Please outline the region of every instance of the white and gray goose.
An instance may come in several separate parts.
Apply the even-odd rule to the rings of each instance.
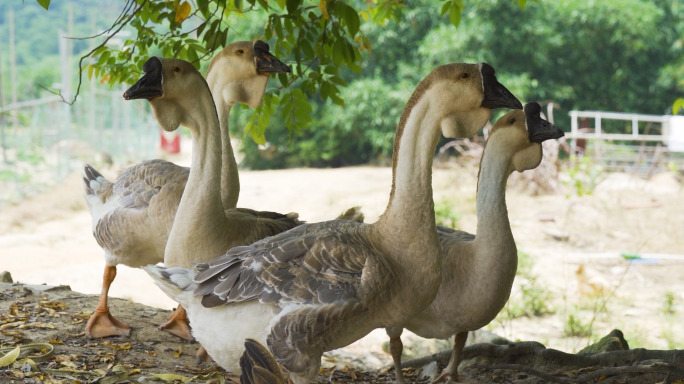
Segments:
[[[521,104],[495,77],[493,68],[485,63],[471,64],[455,63],[438,67],[421,82],[407,103],[397,128],[393,161],[393,181],[387,209],[376,223],[368,224],[337,220],[300,226],[249,245],[232,248],[225,255],[197,266],[197,272],[187,268],[144,267],[167,294],[187,309],[195,338],[204,346],[215,361],[228,370],[238,373],[244,338],[249,337],[267,345],[295,383],[308,383],[317,373],[322,352],[348,345],[376,328],[402,325],[432,301],[441,283],[442,253],[435,225],[431,180],[432,157],[441,134],[450,137],[470,137],[488,122],[492,107],[522,108]],[[162,61],[164,80],[158,93],[150,101],[161,124],[195,124],[197,130],[207,130],[216,120],[214,111],[191,108],[193,101],[182,99],[190,86],[197,96],[199,77],[184,71],[181,78],[170,72],[176,62]],[[194,220],[180,220],[178,215],[171,234],[192,234]],[[195,245],[188,243],[184,246],[191,251]]]

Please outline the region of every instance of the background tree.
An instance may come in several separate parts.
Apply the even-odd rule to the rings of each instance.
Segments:
[[[113,83],[136,79],[143,61],[153,54],[191,59],[203,69],[215,50],[232,40],[260,38],[269,42],[274,52],[293,66],[295,74],[271,82],[272,86],[261,108],[255,112],[235,107],[231,119],[235,137],[247,136],[254,140],[242,140],[243,165],[260,168],[309,165],[331,166],[386,160],[391,152],[392,138],[401,107],[417,82],[438,64],[456,61],[485,61],[497,68],[497,76],[523,100],[556,101],[562,109],[555,117],[560,126],[570,125],[566,111],[577,109],[624,111],[655,114],[672,113],[673,103],[684,92],[684,7],[676,0],[631,0],[530,2],[506,0],[481,0],[477,1],[379,0],[344,2],[340,0],[237,0],[226,2],[208,1],[127,0],[109,33],[128,30],[134,33],[118,50],[104,45],[90,53],[98,61],[85,67],[85,74]],[[38,2],[51,7],[49,0]],[[96,39],[101,42],[107,38],[103,35]]]

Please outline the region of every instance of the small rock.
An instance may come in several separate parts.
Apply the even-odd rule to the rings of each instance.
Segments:
[[[13,283],[13,280],[11,275],[9,271],[2,271],[4,272],[0,272],[0,282],[5,283]]]
[[[555,216],[546,214],[544,215],[539,215],[538,217],[538,221],[543,222],[554,222],[556,221]]]
[[[607,335],[602,338],[596,343],[585,348],[579,351],[578,354],[594,353],[614,351],[619,350],[629,350],[628,344],[624,338],[623,334],[619,329],[614,329]]]
[[[567,232],[555,229],[548,228],[543,231],[548,235],[551,236],[554,240],[561,241],[568,241],[569,237],[569,233]]]

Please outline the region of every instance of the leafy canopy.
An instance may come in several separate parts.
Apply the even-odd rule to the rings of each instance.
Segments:
[[[198,69],[233,38],[229,38],[234,29],[253,30],[252,38],[272,42],[275,56],[293,61],[293,75],[278,75],[280,87],[272,91],[250,118],[246,129],[257,143],[265,144],[264,130],[278,107],[282,106],[280,116],[290,130],[310,123],[312,108],[308,100],[314,96],[341,106],[346,103],[339,91],[348,84],[339,76],[341,71],[360,72],[363,59],[362,52],[372,51],[372,43],[361,28],[362,20],[384,27],[399,22],[407,2],[400,0],[372,0],[351,2],[335,0],[126,0],[119,15],[105,32],[92,38],[103,38],[100,44],[81,58],[78,75],[87,74],[88,78],[96,77],[110,83],[132,83],[139,77],[142,64],[153,54],[184,59],[194,63]],[[443,18],[448,18],[454,26],[458,25],[465,7],[464,0],[441,0],[435,3]],[[134,34],[119,47],[111,46],[107,43],[125,29],[133,29]],[[49,10],[50,0],[36,0],[44,8]],[[252,22],[259,19],[257,28],[245,25],[246,18]],[[524,8],[527,0],[512,0]],[[86,58],[94,58],[94,62],[86,64]],[[258,18],[248,16],[256,14]]]

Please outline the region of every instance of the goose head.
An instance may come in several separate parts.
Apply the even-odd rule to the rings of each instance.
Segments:
[[[123,96],[125,100],[140,99],[147,99],[152,107],[154,113],[162,128],[167,131],[172,131],[178,128],[181,124],[192,129],[199,125],[194,117],[202,114],[202,109],[208,106],[206,97],[209,97],[208,103],[214,108],[209,87],[200,72],[190,63],[181,59],[151,57],[143,66],[144,76],[138,80],[135,84],[125,91]],[[193,94],[197,97],[186,97]],[[213,113],[216,114],[215,107]]]
[[[211,84],[212,92],[217,104],[231,105],[237,102],[246,104],[253,108],[258,107],[262,100],[265,90],[268,78],[271,73],[286,73],[291,72],[291,68],[279,60],[269,52],[269,45],[259,40],[235,42],[227,46],[212,59],[207,74],[207,82]]]
[[[511,155],[510,172],[516,171],[520,172],[536,168],[540,163],[543,156],[541,143],[547,140],[560,138],[564,136],[563,131],[558,127],[545,120],[541,116],[541,106],[535,102],[526,103],[524,110],[516,110],[509,112],[498,119],[492,129],[488,142],[495,141],[502,144],[496,148],[498,153],[508,150]]]
[[[463,63],[452,63],[437,67],[433,72],[426,77],[419,87],[431,93],[430,98],[431,107],[435,116],[442,116],[440,123],[442,134],[449,138],[463,138],[472,136],[486,125],[489,120],[492,109],[501,108],[522,109],[522,104],[511,92],[496,79],[494,68],[486,63],[471,64]]]

